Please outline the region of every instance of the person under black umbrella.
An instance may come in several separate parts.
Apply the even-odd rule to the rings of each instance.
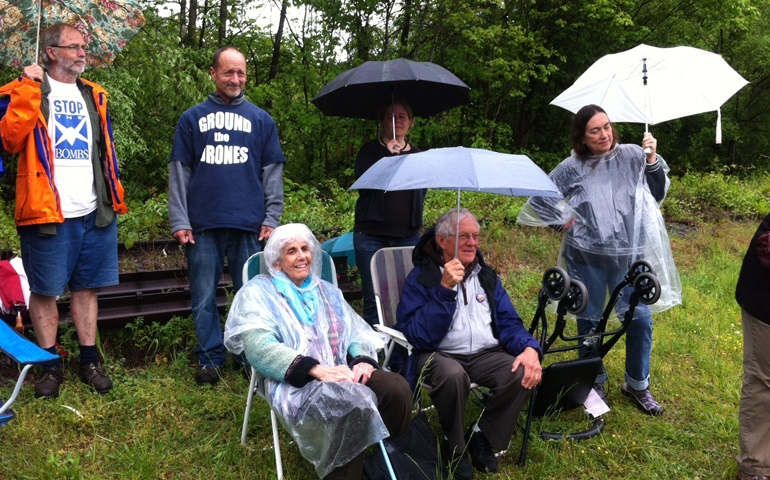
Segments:
[[[354,245],[358,268],[361,274],[364,299],[364,319],[371,325],[378,323],[370,267],[370,261],[375,252],[382,248],[415,245],[419,239],[423,215],[423,207],[426,190],[419,189],[387,192],[380,190],[360,190],[355,210]],[[378,123],[380,133],[377,139],[365,143],[359,151],[355,163],[355,174],[356,180],[381,158],[421,152],[421,150],[407,141],[407,134],[415,121],[409,104],[402,99],[395,99],[392,106],[389,102],[381,108]]]

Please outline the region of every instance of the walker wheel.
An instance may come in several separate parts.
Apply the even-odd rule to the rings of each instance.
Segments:
[[[566,272],[561,267],[551,267],[545,271],[542,283],[543,289],[548,297],[556,301],[564,299],[569,292],[570,280]]]
[[[630,269],[630,272],[639,273],[649,273],[653,275],[657,275],[654,269],[650,263],[645,260],[638,260],[633,263]]]
[[[661,286],[659,281],[656,276],[646,272],[644,273],[640,273],[636,278],[634,282],[634,289],[638,296],[640,302],[646,305],[651,305],[657,302],[661,295]]]
[[[588,303],[588,293],[586,288],[583,283],[576,279],[570,279],[569,293],[563,301],[566,309],[568,312],[576,315],[583,313],[587,309]]]

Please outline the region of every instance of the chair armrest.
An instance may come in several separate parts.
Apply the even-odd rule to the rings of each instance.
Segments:
[[[406,348],[410,355],[412,350],[412,345],[408,341],[402,332],[386,326],[377,324],[373,326],[376,330],[383,333],[391,337],[392,340],[398,344]]]

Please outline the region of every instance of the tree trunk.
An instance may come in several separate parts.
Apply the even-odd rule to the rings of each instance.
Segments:
[[[280,51],[282,40],[283,31],[287,10],[287,0],[283,0],[280,15],[279,24],[275,38],[272,58],[268,81],[273,80],[276,76],[280,55]]]
[[[407,49],[411,19],[412,1],[410,0],[404,0],[403,7],[404,14],[400,40],[400,45],[401,55],[405,56]]]
[[[204,42],[206,26],[206,19],[209,12],[208,11],[210,7],[209,4],[209,0],[205,0],[203,9],[201,13],[202,21],[200,32],[200,38],[198,43],[199,47],[204,47]]]
[[[186,39],[188,43],[192,43],[194,41],[196,24],[198,9],[198,0],[189,0],[189,18],[187,28],[187,34]]]
[[[180,43],[184,44],[186,39],[186,30],[187,0],[180,0],[179,28]]]
[[[227,11],[228,4],[227,0],[220,0],[219,21],[218,46],[222,47],[225,41],[226,35],[227,17],[228,15],[228,9]]]

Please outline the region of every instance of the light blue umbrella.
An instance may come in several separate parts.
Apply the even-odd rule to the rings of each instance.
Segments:
[[[375,189],[389,191],[419,189],[428,188],[446,190],[458,190],[457,208],[460,209],[460,191],[468,191],[490,193],[512,196],[537,196],[563,198],[557,187],[543,170],[525,155],[505,154],[482,149],[458,147],[432,149],[417,153],[383,158],[370,167],[349,189]],[[459,236],[459,221],[457,232]]]
[[[338,237],[332,238],[322,243],[320,247],[332,257],[347,257],[347,266],[352,267],[356,266],[355,253],[353,241],[354,236],[353,232],[348,232]]]

